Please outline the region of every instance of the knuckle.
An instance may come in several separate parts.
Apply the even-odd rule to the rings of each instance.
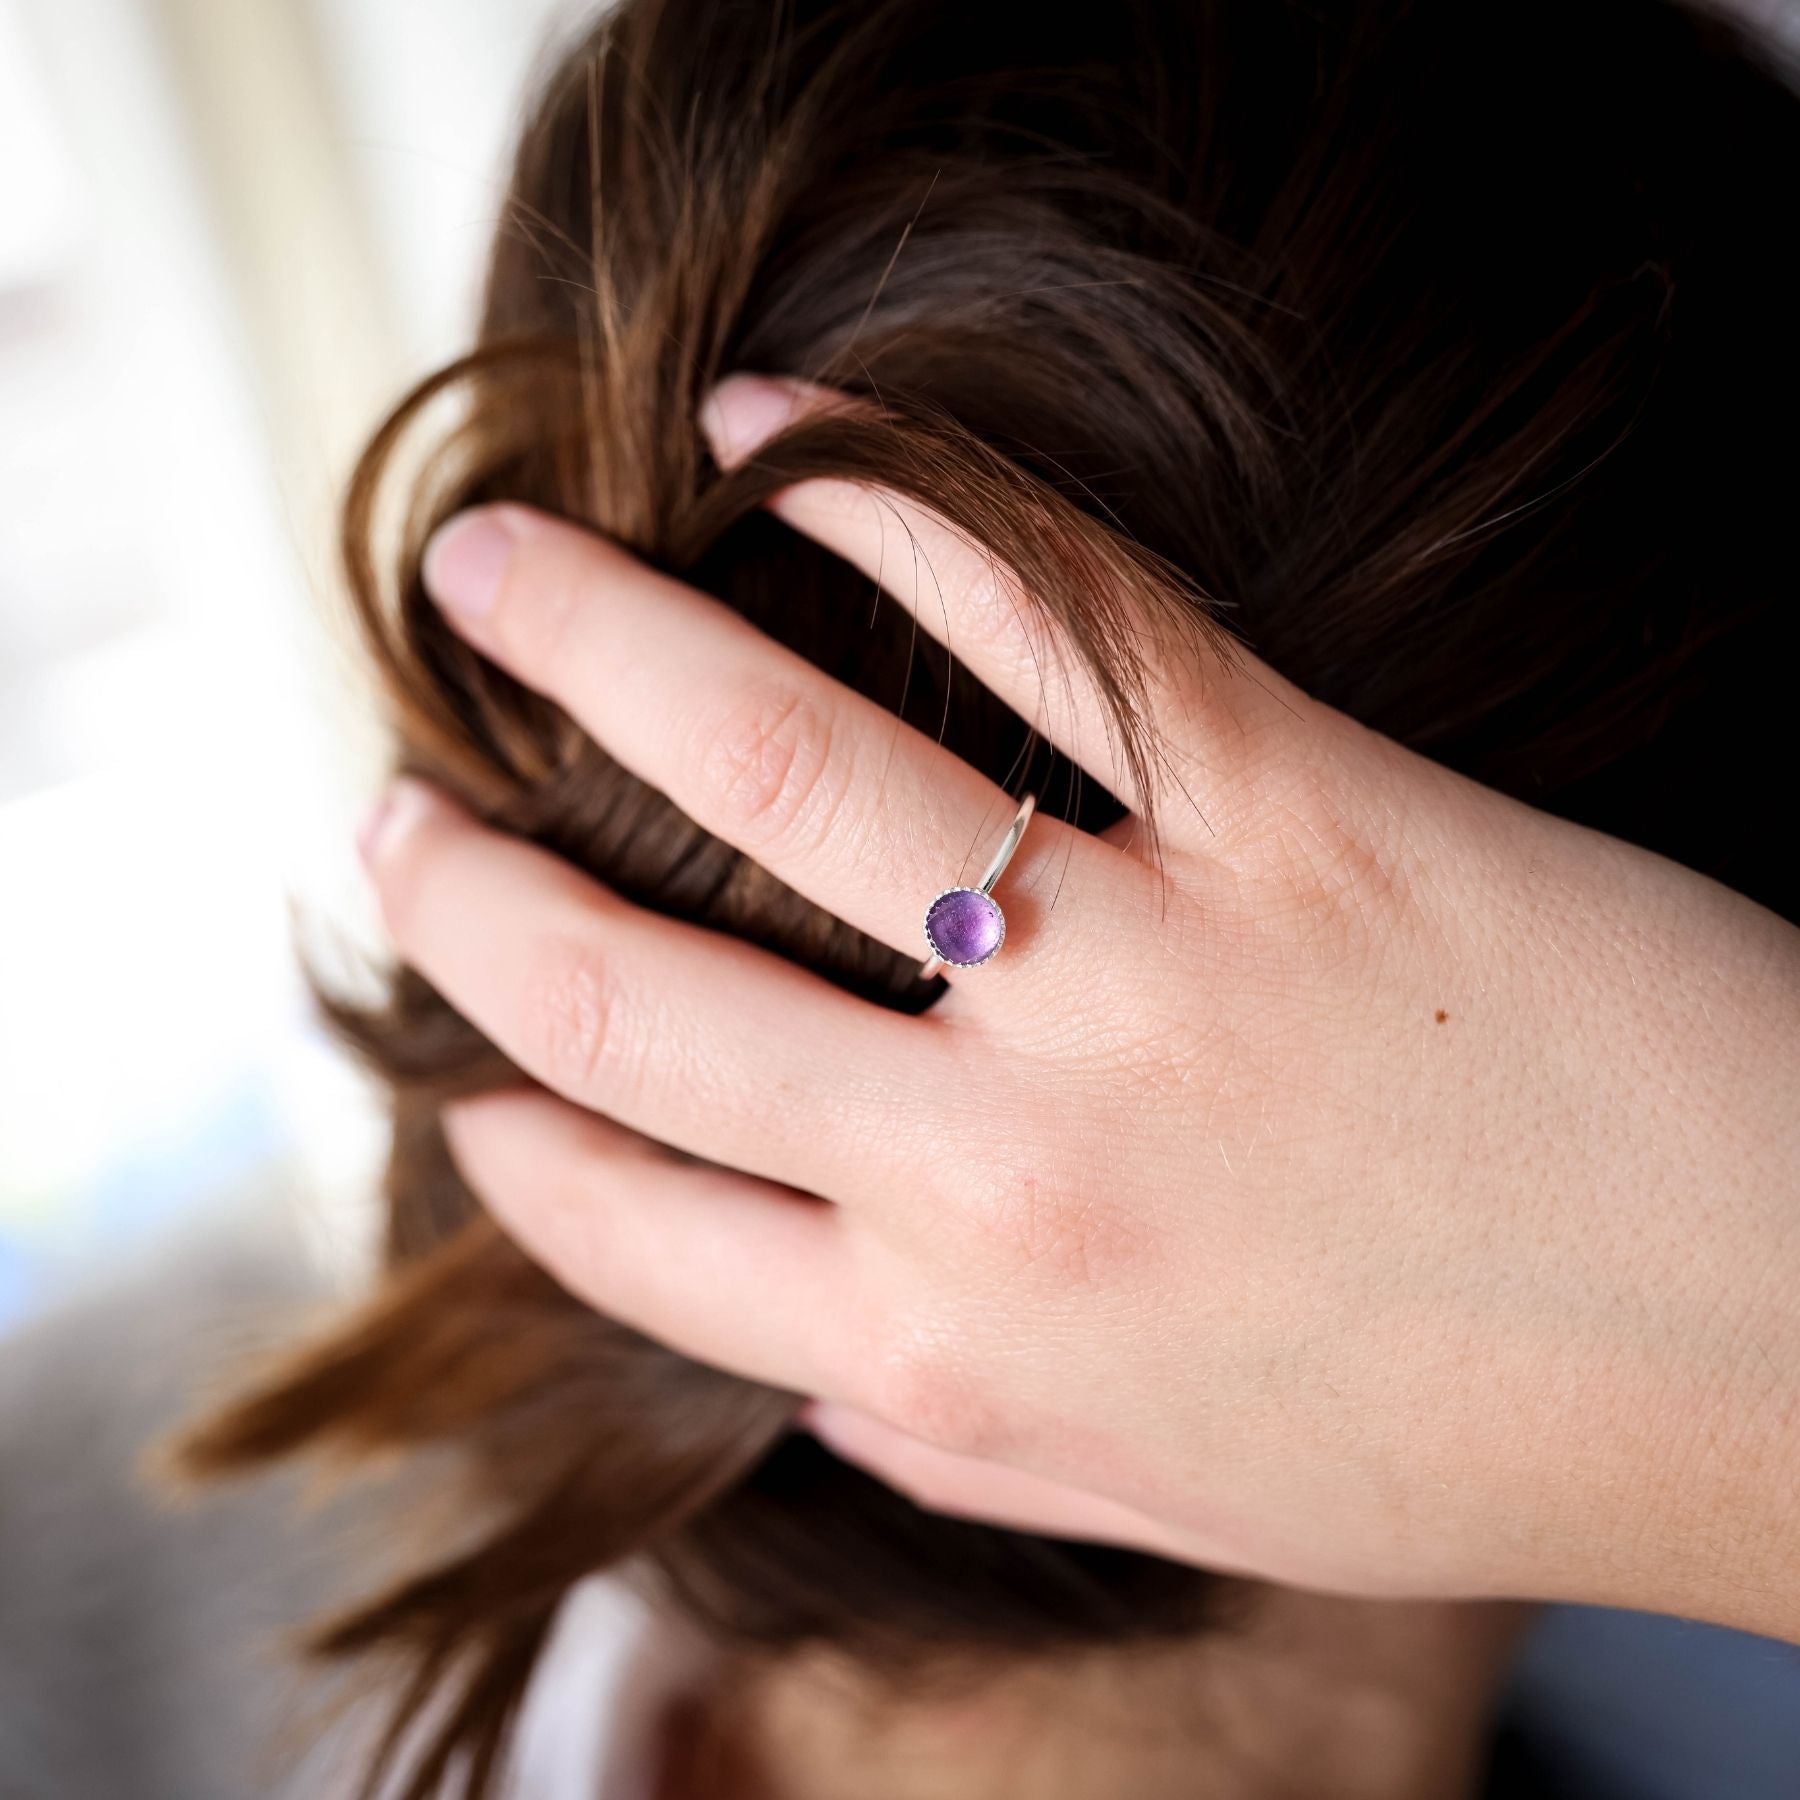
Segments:
[[[941,596],[952,604],[961,637],[1013,664],[1022,673],[1041,666],[1033,656],[1034,640],[1033,623],[1040,616],[1025,586],[1016,573],[989,550],[957,532],[950,532],[932,556],[920,558],[923,591],[935,605]]]
[[[832,722],[821,706],[789,686],[761,691],[738,701],[707,728],[701,760],[702,778],[727,830],[746,847],[763,850],[772,845],[813,842],[830,831],[840,807],[842,781],[832,767]]]
[[[1273,886],[1275,909],[1306,924],[1326,927],[1357,940],[1375,937],[1410,904],[1410,882],[1391,817],[1358,817],[1329,783],[1304,772],[1267,797],[1256,849],[1257,870]]]
[[[945,1153],[954,1159],[972,1129],[983,1139],[979,1179],[969,1179],[966,1163],[944,1167],[938,1187],[956,1214],[956,1230],[966,1252],[1036,1310],[1084,1302],[1127,1279],[1151,1252],[1151,1222],[1116,1199],[1104,1171],[1118,1164],[1123,1107],[1142,1109],[1150,1055],[1121,1045],[1096,1057],[1090,1046],[1081,1050],[1088,1063],[1079,1082],[1058,1078],[1054,1090],[1025,1101],[1008,1125],[998,1128],[991,1114],[952,1134]],[[962,1091],[980,1092],[983,1084],[976,1071]],[[1035,1057],[1017,1066],[1029,1082]]]
[[[599,958],[590,947],[558,941],[542,949],[524,985],[522,1031],[524,1060],[550,1087],[566,1095],[582,1099],[595,1098],[607,1081],[609,1067],[619,1062],[614,998]]]
[[[993,1412],[970,1379],[964,1360],[946,1349],[944,1336],[914,1328],[889,1342],[879,1357],[874,1379],[875,1412],[910,1437],[957,1454],[978,1457],[995,1453],[999,1439]]]
[[[1140,1258],[1142,1233],[1132,1221],[1085,1184],[1066,1185],[1053,1170],[1027,1165],[1002,1170],[973,1203],[978,1209],[976,1228],[1011,1276],[1043,1295],[1078,1299],[1115,1283],[1122,1269]]]

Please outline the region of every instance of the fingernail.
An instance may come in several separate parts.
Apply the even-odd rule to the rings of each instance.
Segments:
[[[730,376],[716,386],[701,407],[700,424],[719,467],[729,469],[745,460],[756,450],[794,422],[799,408],[800,395],[793,383],[769,377],[742,374]]]
[[[465,620],[479,623],[493,608],[516,538],[503,516],[488,508],[461,514],[440,527],[427,544],[421,564],[426,589],[441,607]]]
[[[366,815],[356,833],[356,846],[364,866],[372,871],[410,833],[437,802],[434,792],[427,784],[410,777],[400,777],[393,782]]]

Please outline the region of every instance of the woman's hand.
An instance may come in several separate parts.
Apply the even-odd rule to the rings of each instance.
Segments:
[[[881,1010],[753,947],[640,911],[539,850],[495,834],[417,784],[401,784],[368,832],[367,853],[398,950],[544,1086],[460,1103],[447,1120],[458,1163],[506,1228],[576,1293],[693,1356],[812,1397],[821,1436],[930,1506],[1309,1586],[1377,1594],[1505,1594],[1619,1601],[1800,1635],[1800,933],[1703,877],[1490,793],[1373,734],[1253,664],[1155,680],[1155,726],[1168,747],[1167,792],[1131,793],[1114,761],[1101,702],[1070,658],[1045,682],[1043,629],[991,561],[913,505],[825,481],[783,493],[779,516],[881,581],[978,676],[1137,812],[1156,800],[1162,864],[1151,866],[1131,821],[1096,839],[1039,812],[1001,885],[1006,946],[921,1018]],[[925,903],[978,871],[1014,808],[988,779],[702,596],[571,527],[510,507],[453,522],[427,559],[433,593],[474,646],[569,710],[615,758],[812,900],[892,946],[920,953]],[[722,457],[740,457],[788,419],[792,391],[742,377],[721,389],[708,422]]]

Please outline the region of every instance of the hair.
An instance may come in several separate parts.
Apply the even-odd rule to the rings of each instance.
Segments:
[[[920,1010],[940,991],[904,959],[825,916],[692,823],[446,629],[419,581],[423,542],[456,509],[506,499],[577,519],[702,588],[995,777],[1030,783],[1088,829],[1119,813],[860,578],[760,510],[777,489],[813,474],[851,477],[922,499],[1013,568],[1056,641],[1097,673],[1128,764],[1155,758],[1134,617],[1218,650],[1235,636],[1313,695],[1482,782],[1668,854],[1792,915],[1792,866],[1755,800],[1796,663],[1789,462],[1777,454],[1795,416],[1793,293],[1780,227],[1794,146],[1793,104],[1723,28],[1643,0],[1327,1],[1127,0],[1076,9],[913,0],[625,0],[555,61],[523,128],[474,351],[409,395],[376,433],[351,482],[341,533],[351,601],[395,725],[399,762],[646,906],[753,940],[883,1005]],[[422,1737],[400,1793],[491,1792],[523,1690],[563,1597],[592,1572],[629,1565],[721,1643],[777,1652],[831,1645],[874,1669],[914,1670],[955,1651],[990,1663],[1181,1638],[1218,1619],[1220,1580],[1139,1556],[928,1516],[792,1430],[796,1400],[691,1363],[590,1310],[530,1263],[486,1218],[447,1156],[439,1107],[520,1075],[415,972],[397,968],[378,1004],[324,1003],[392,1095],[385,1279],[363,1306],[185,1439],[185,1467],[210,1477],[299,1452],[461,1451],[473,1534],[316,1633],[321,1656],[396,1660],[392,1722],[369,1783]],[[713,465],[695,420],[710,385],[737,369],[811,378],[873,403],[795,427],[734,472]]]

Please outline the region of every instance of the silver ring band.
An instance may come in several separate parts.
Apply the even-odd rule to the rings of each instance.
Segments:
[[[990,894],[1018,847],[1036,807],[1036,795],[1027,792],[1019,802],[1016,814],[978,883],[972,887],[956,886],[937,893],[926,909],[924,931],[930,954],[920,968],[920,979],[930,979],[946,966],[973,967],[989,961],[998,951],[1005,938],[1005,916]]]

